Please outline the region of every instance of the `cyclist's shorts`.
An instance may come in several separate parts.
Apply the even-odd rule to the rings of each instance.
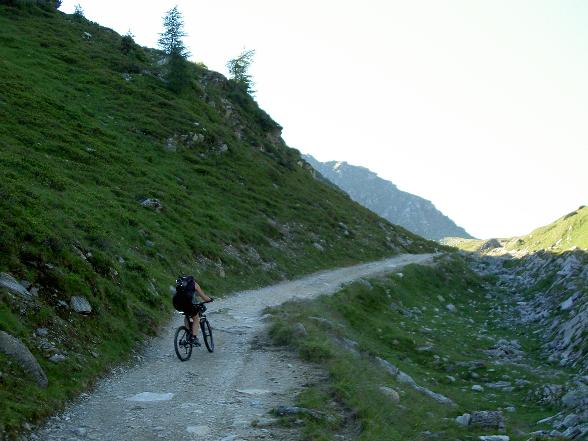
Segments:
[[[197,305],[190,303],[184,310],[183,312],[188,315],[191,316],[195,316],[193,315],[199,314],[205,311],[207,309],[202,305]]]

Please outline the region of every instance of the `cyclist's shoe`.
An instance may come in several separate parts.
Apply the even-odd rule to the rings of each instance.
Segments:
[[[197,336],[192,336],[190,341],[192,345],[197,346],[201,346],[201,344]]]

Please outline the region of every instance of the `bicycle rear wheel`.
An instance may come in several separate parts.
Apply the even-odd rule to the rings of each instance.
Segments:
[[[186,361],[191,357],[192,349],[192,345],[189,341],[191,334],[188,328],[181,326],[176,331],[174,339],[174,347],[177,357],[182,361]]]
[[[200,325],[205,345],[207,349],[210,353],[214,352],[214,342],[212,333],[212,329],[207,319],[204,319],[200,321]]]

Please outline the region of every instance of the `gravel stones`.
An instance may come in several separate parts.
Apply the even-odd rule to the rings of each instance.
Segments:
[[[45,373],[33,355],[23,343],[17,338],[3,331],[0,331],[0,351],[10,357],[28,373],[33,377],[39,387],[46,388],[48,385],[48,380]]]

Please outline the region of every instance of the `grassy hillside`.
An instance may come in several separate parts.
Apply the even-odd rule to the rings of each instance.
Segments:
[[[497,239],[501,246],[500,253],[505,251],[520,252],[526,254],[542,250],[558,253],[575,249],[588,250],[588,207],[582,206],[550,224],[536,229],[528,235],[517,237]],[[455,237],[447,237],[440,242],[445,245],[455,247],[465,251],[474,252],[482,250],[486,244],[494,240],[467,239]]]
[[[528,433],[543,428],[537,421],[556,412],[551,406],[539,403],[532,395],[546,383],[563,384],[567,378],[565,372],[549,368],[539,349],[540,344],[527,329],[512,327],[505,321],[501,310],[510,300],[508,294],[492,289],[493,281],[481,278],[469,270],[465,261],[456,255],[440,259],[435,267],[411,265],[398,274],[351,284],[333,296],[325,296],[313,301],[296,301],[271,310],[274,323],[270,333],[276,343],[291,346],[305,359],[322,364],[330,375],[330,382],[311,386],[298,397],[297,405],[324,413],[321,418],[307,416],[302,440],[335,440],[340,432],[356,431],[359,441],[378,440],[478,439],[479,435],[501,434],[497,429],[457,425],[454,417],[477,411],[503,411],[507,436],[516,441],[530,439]],[[438,402],[388,374],[375,357],[386,360],[414,379],[416,384],[448,398],[457,403],[454,407]],[[518,342],[520,355],[498,356],[501,339]],[[397,393],[396,400],[389,391],[381,387],[391,388]],[[307,335],[300,335],[300,324],[304,325]],[[477,385],[483,387],[479,392],[471,388]],[[341,415],[341,404],[348,410]]]
[[[538,228],[525,236],[510,239],[505,245],[506,250],[529,251],[548,250],[558,252],[569,250],[576,248],[588,250],[588,207],[583,206],[548,225]]]
[[[170,314],[169,286],[179,273],[193,273],[212,296],[296,276],[316,270],[379,258],[397,253],[431,251],[435,245],[386,222],[337,191],[313,178],[296,150],[288,148],[279,137],[280,127],[247,96],[220,75],[191,64],[189,88],[179,95],[171,94],[161,77],[166,61],[158,51],[134,46],[127,55],[121,49],[121,35],[85,20],[31,8],[18,9],[0,5],[0,252],[0,272],[8,272],[38,294],[30,303],[0,288],[0,329],[20,338],[34,354],[49,377],[49,389],[38,389],[22,370],[1,353],[0,396],[0,431],[15,433],[26,420],[40,420],[92,382],[95,377],[124,356],[145,333],[152,333]],[[68,307],[71,296],[85,296],[93,307],[89,318],[75,313]],[[65,360],[55,364],[46,359],[55,352],[65,356]],[[34,331],[46,327],[48,335],[40,338]],[[150,198],[158,201],[150,206],[142,206]]]

